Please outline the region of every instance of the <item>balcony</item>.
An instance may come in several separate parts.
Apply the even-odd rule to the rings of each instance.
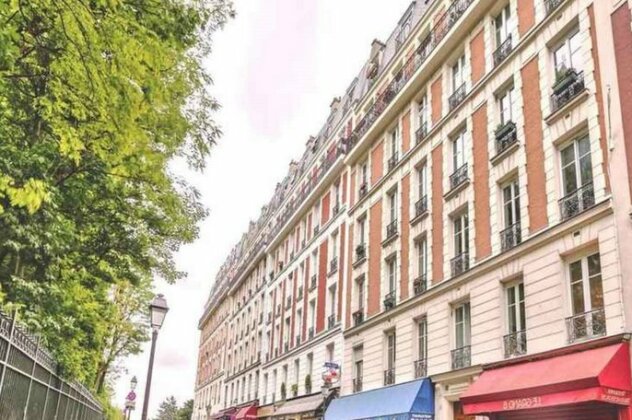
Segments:
[[[512,41],[512,37],[510,33],[505,40],[497,47],[493,54],[494,66],[497,66],[505,60],[511,52],[513,48]]]
[[[278,315],[282,314],[281,313],[282,308],[280,302],[278,305],[277,303],[276,314]]]
[[[357,377],[353,379],[353,393],[357,393],[362,391],[362,377]]]
[[[286,341],[284,344],[284,351],[286,354],[289,350],[289,341]]]
[[[572,100],[585,90],[584,76],[583,72],[577,72],[573,69],[562,69],[557,71],[556,76],[556,81],[553,87],[553,93],[551,96],[551,111],[554,113]]]
[[[389,172],[393,170],[397,164],[399,160],[398,159],[398,153],[396,152],[392,154],[392,155],[388,160],[387,165],[388,169],[387,171]]]
[[[364,312],[363,307],[352,313],[354,327],[357,326],[359,326],[364,320]]]
[[[415,133],[416,143],[418,145],[422,143],[424,139],[426,139],[428,132],[428,125],[426,121],[420,122],[420,126]]]
[[[268,313],[267,319],[266,321],[266,325],[268,325],[272,323],[272,313]]]
[[[367,182],[363,182],[359,187],[359,199],[361,199],[367,195],[368,191],[368,186]]]
[[[523,355],[527,353],[527,346],[526,331],[522,330],[508,334],[503,337],[504,345],[504,353],[506,358]]]
[[[451,351],[451,361],[452,369],[454,370],[463,368],[471,366],[471,347],[470,345],[455,349]]]
[[[384,306],[385,310],[386,311],[394,308],[396,303],[396,291],[394,290],[388,293],[385,297],[383,301]]]
[[[518,221],[500,232],[501,248],[502,252],[507,251],[518,245],[521,241],[521,225]]]
[[[308,290],[312,291],[316,289],[317,285],[317,277],[315,273],[314,275],[312,275],[310,282],[310,289]]]
[[[299,286],[297,291],[297,295],[296,299],[299,300],[301,300],[303,297],[303,286]]]
[[[413,287],[415,296],[417,296],[423,293],[427,290],[427,274],[424,273],[417,277],[413,282]]]
[[[332,215],[335,216],[340,212],[340,204],[336,202],[332,209]]]
[[[449,110],[451,111],[457,107],[458,105],[462,103],[466,96],[466,85],[467,84],[463,83],[456,89],[448,99],[449,105]]]
[[[315,332],[314,327],[310,327],[308,330],[308,338],[310,339],[314,338]]]
[[[328,329],[333,329],[336,324],[336,319],[335,314],[332,314],[328,316],[328,321],[327,323]]]
[[[495,131],[495,135],[496,155],[500,155],[507,150],[513,145],[517,143],[517,131],[515,123],[513,121],[509,121],[504,124],[498,126]]]
[[[395,370],[396,369],[392,368],[384,371],[384,386],[391,385],[395,383]]]
[[[386,236],[385,241],[387,241],[397,236],[398,232],[398,222],[396,218],[395,220],[391,221],[386,227]]]
[[[588,340],[606,335],[606,321],[604,308],[600,308],[566,318],[566,322],[568,338],[570,344],[580,341]]]
[[[415,201],[415,218],[418,218],[422,216],[427,213],[428,209],[428,204],[427,195],[423,195],[416,203]]]
[[[295,338],[295,345],[296,347],[300,346],[301,342],[301,338],[300,335],[297,335]]]
[[[547,15],[550,14],[557,9],[557,7],[561,5],[561,3],[565,0],[545,0],[545,8]]]
[[[338,269],[338,259],[337,257],[333,257],[329,265],[329,275],[331,275],[335,273]]]
[[[415,378],[422,378],[427,376],[427,360],[425,359],[420,359],[414,362],[414,370]]]
[[[286,309],[290,309],[292,305],[292,299],[289,295],[286,299],[286,303],[285,307]]]
[[[355,255],[356,259],[355,262],[357,263],[366,259],[366,244],[362,243],[361,243],[355,247]]]
[[[455,170],[449,177],[450,181],[450,186],[451,190],[454,190],[465,183],[468,179],[468,167],[467,162],[460,167]]]
[[[451,274],[453,278],[463,273],[469,269],[469,252],[464,252],[451,259]]]
[[[316,236],[319,232],[319,227],[317,224],[315,227],[314,225],[313,232],[313,236]]]
[[[579,214],[595,205],[594,188],[593,183],[591,182],[585,184],[573,192],[559,200],[561,219],[563,221],[573,217]]]

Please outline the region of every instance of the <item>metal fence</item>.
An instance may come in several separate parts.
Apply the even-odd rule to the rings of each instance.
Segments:
[[[59,376],[57,364],[48,352],[40,345],[37,337],[18,325],[15,319],[0,313],[0,420],[100,420],[104,418],[101,406],[86,388],[80,384],[67,382]]]

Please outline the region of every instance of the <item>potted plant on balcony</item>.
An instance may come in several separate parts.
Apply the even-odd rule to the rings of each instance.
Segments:
[[[495,139],[499,139],[503,137],[508,133],[510,132],[513,126],[512,121],[508,121],[504,123],[499,123],[496,128],[494,134],[495,132]]]
[[[295,397],[298,395],[298,384],[293,384],[291,387],[292,396]]]
[[[286,387],[285,383],[281,383],[281,389],[280,387],[281,395],[281,399],[284,400],[286,399]]]
[[[555,82],[553,86],[553,90],[555,94],[559,94],[567,88],[571,84],[575,81],[577,76],[577,72],[573,68],[562,66],[556,70],[555,77]]]
[[[305,386],[306,394],[311,394],[312,384],[311,379],[311,375],[309,374],[308,373],[305,377]]]

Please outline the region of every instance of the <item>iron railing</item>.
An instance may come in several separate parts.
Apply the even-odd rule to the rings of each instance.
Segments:
[[[353,391],[354,393],[361,392],[362,390],[362,377],[357,377],[353,379]]]
[[[545,0],[545,7],[547,15],[553,12],[557,7],[561,5],[561,3],[565,0]]]
[[[364,312],[363,308],[360,308],[352,314],[353,318],[354,326],[357,326],[361,324],[364,320]]]
[[[568,103],[585,89],[584,76],[583,72],[577,72],[573,69],[569,69],[561,80],[557,82],[553,88],[553,93],[551,96],[551,103],[552,113],[558,110]]]
[[[468,167],[467,163],[461,166],[454,171],[450,176],[450,187],[452,191],[468,180]]]
[[[396,301],[395,290],[388,292],[383,301],[383,302],[385,310],[389,310],[393,308],[394,308]]]
[[[419,359],[414,362],[414,370],[415,378],[419,378],[426,377],[427,375],[427,360],[425,359]]]
[[[562,221],[573,217],[590,208],[595,205],[594,188],[593,183],[591,182],[585,184],[576,190],[559,200],[560,212]]]
[[[526,331],[522,330],[508,334],[503,337],[505,358],[510,358],[510,357],[523,355],[527,353],[527,344]]]
[[[513,47],[512,44],[512,37],[510,33],[505,40],[497,47],[493,54],[494,65],[497,66],[504,61],[511,52]]]
[[[357,262],[364,260],[366,257],[366,244],[362,243],[358,245],[357,245],[355,249],[356,261]]]
[[[468,345],[455,349],[451,351],[451,356],[452,368],[453,370],[471,366],[471,346]]]
[[[392,155],[388,160],[388,170],[389,172],[393,170],[397,164],[399,160],[398,157],[398,153],[396,152],[392,154]]]
[[[333,328],[336,324],[336,319],[335,314],[332,314],[328,316],[328,329],[329,329]]]
[[[566,322],[568,338],[569,343],[573,343],[579,341],[604,336],[606,335],[606,321],[604,308],[601,308],[579,314],[566,318]]]
[[[413,281],[413,287],[415,296],[419,295],[423,293],[427,290],[427,276],[425,273],[420,275]]]
[[[385,386],[394,384],[395,382],[395,370],[396,369],[392,368],[390,369],[386,369],[384,372],[384,384]]]
[[[463,83],[456,89],[448,99],[450,111],[454,109],[461,103],[462,103],[466,96],[466,85],[467,84]]]
[[[453,278],[463,273],[469,269],[469,252],[464,252],[451,259],[451,272]]]
[[[521,226],[520,222],[516,222],[510,226],[500,232],[501,248],[503,252],[508,250],[518,245],[521,241]]]
[[[303,286],[299,286],[298,289],[297,294],[297,298],[295,299],[299,300],[303,298]]]
[[[310,327],[308,331],[308,338],[311,339],[314,337],[315,333],[314,327]]]
[[[425,138],[427,137],[428,131],[428,126],[426,121],[423,121],[420,125],[416,132],[416,143],[418,144],[422,143]]]
[[[511,146],[517,142],[517,131],[515,123],[512,121],[508,121],[503,125],[496,130],[495,134],[496,154],[498,155],[502,153],[506,150]]]
[[[338,268],[338,258],[334,256],[330,262],[330,265],[329,274],[332,274],[336,272]]]
[[[428,204],[427,195],[423,195],[415,204],[415,218],[417,218],[421,216],[427,212],[428,210]]]
[[[0,418],[5,419],[24,419],[51,420],[55,419],[100,420],[105,418],[101,406],[88,390],[81,384],[64,380],[60,375],[57,363],[40,342],[38,338],[17,324],[15,319],[0,313]]]
[[[317,286],[317,277],[315,273],[314,275],[312,275],[310,283],[310,291],[315,290]]]
[[[359,197],[360,199],[367,195],[368,191],[368,186],[367,182],[364,182],[360,185],[359,190]]]
[[[398,222],[397,220],[393,220],[387,225],[386,230],[386,240],[390,239],[397,235],[398,231]]]

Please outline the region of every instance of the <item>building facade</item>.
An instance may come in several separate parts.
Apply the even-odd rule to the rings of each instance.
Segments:
[[[315,418],[326,412],[328,400],[341,394],[330,406],[351,410],[374,392],[425,378],[433,384],[432,414],[437,419],[485,417],[494,418],[630,418],[630,356],[627,339],[632,327],[632,236],[632,2],[619,0],[418,0],[412,3],[386,42],[373,41],[369,59],[344,95],[333,100],[329,117],[320,134],[309,139],[304,156],[290,165],[289,173],[219,273],[200,324],[201,338],[194,418],[203,419],[224,411],[260,406],[260,418],[302,418],[292,407],[302,403]],[[566,377],[548,378],[552,367],[571,364]],[[598,366],[603,359],[603,371],[582,373],[572,364]],[[530,370],[541,373],[530,382],[524,378]],[[608,382],[610,370],[619,372]],[[398,413],[375,413],[375,417]]]

